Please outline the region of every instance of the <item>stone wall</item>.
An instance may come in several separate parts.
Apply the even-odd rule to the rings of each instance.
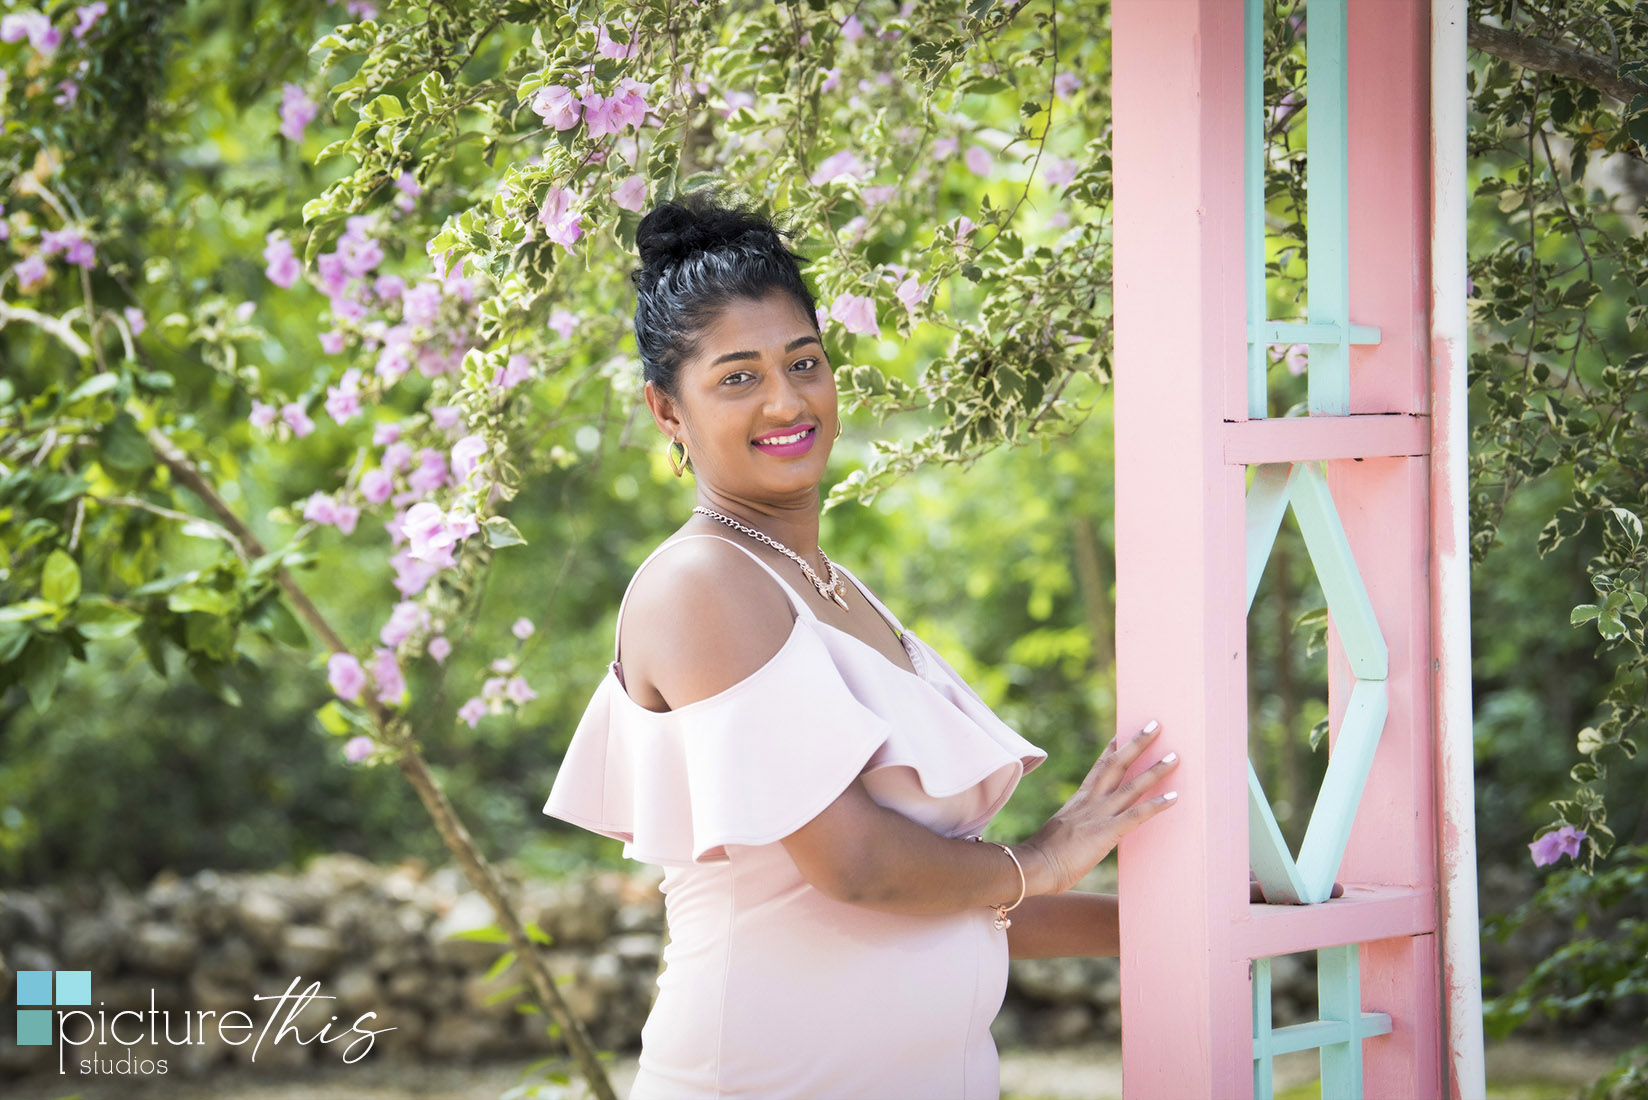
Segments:
[[[330,1033],[339,1042],[259,1042],[255,1061],[283,1066],[343,1057],[360,1034],[349,1030],[361,1013],[378,1013],[363,1029],[394,1028],[372,1039],[371,1059],[469,1059],[557,1051],[561,1045],[545,1033],[546,1018],[517,1010],[525,1002],[516,968],[488,976],[504,946],[464,936],[492,924],[490,908],[453,867],[427,873],[417,864],[383,868],[348,855],[315,859],[302,873],[162,875],[137,894],[107,880],[0,893],[0,988],[13,989],[18,970],[89,970],[93,1002],[108,1011],[163,1009],[182,1019],[199,1010],[246,1012],[259,1029],[277,1010],[269,998],[319,982],[321,996],[295,1017],[298,1038],[313,1039],[334,1015]],[[553,939],[544,956],[571,1008],[604,1049],[635,1050],[650,1006],[665,929],[658,869],[638,865],[638,872],[599,872],[556,881],[508,879],[524,920],[538,923]],[[992,1030],[1002,1045],[1064,1043],[1119,1035],[1119,980],[1116,959],[1015,960],[1007,998]],[[1313,956],[1281,957],[1272,965],[1278,1025],[1314,1015]],[[182,1074],[198,1073],[224,1062],[250,1062],[254,1044],[233,1045],[208,1029],[208,1041],[160,1049]],[[9,1025],[0,1032],[0,1081],[53,1065],[52,1047],[18,1047]]]

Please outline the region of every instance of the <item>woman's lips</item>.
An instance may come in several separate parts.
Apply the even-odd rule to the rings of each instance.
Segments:
[[[779,444],[756,443],[751,444],[764,452],[777,456],[793,456],[807,453],[811,449],[817,431],[816,427],[809,427],[802,438],[791,443]]]

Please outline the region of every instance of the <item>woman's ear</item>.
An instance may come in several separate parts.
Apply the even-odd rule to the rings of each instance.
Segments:
[[[644,387],[645,399],[659,429],[670,439],[680,439],[684,433],[684,428],[677,403],[661,391],[653,382],[647,381]]]

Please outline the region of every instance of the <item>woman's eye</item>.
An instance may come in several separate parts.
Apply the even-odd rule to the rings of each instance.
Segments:
[[[805,369],[811,369],[817,365],[818,361],[816,357],[807,357],[798,361],[796,365],[805,364],[809,364]]]

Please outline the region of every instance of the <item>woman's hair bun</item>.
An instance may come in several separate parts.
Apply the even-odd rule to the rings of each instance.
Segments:
[[[643,267],[655,269],[676,264],[698,253],[742,244],[759,248],[783,248],[778,231],[771,220],[737,203],[724,200],[718,188],[711,186],[684,193],[657,205],[643,217],[637,229],[636,244]]]

